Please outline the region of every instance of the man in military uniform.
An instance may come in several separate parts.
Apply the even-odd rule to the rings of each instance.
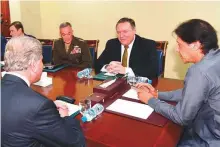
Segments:
[[[60,34],[62,38],[59,39],[54,41],[53,54],[53,58],[54,64],[67,64],[71,65],[75,67],[81,67],[83,68],[92,66],[92,60],[88,47],[87,43],[82,39],[73,36],[73,32],[71,24],[69,22],[65,22],[61,24],[60,25],[59,30],[60,28]]]

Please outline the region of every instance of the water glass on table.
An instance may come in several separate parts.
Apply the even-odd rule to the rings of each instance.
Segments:
[[[128,76],[127,79],[127,81],[131,86],[135,86],[137,83],[137,78],[134,76]]]
[[[91,100],[87,99],[83,99],[79,101],[80,113],[83,115],[87,110],[91,108]]]

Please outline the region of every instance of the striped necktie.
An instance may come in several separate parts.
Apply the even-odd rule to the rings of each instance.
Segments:
[[[124,46],[124,51],[122,59],[122,65],[123,67],[127,67],[127,61],[128,53],[128,49],[129,47],[128,46]]]

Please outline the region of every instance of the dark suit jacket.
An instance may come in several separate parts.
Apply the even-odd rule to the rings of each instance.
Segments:
[[[53,55],[53,60],[55,64],[67,64],[71,65],[75,67],[80,67],[84,68],[88,67],[92,67],[92,59],[87,43],[82,39],[75,37],[74,36],[69,49],[67,53],[65,49],[65,44],[62,38],[59,39],[54,42]],[[81,53],[71,54],[71,52],[74,48],[74,46],[79,46],[77,47],[81,48]]]
[[[156,45],[155,41],[143,38],[137,35],[136,35],[134,43],[131,52],[129,60],[129,67],[132,68],[132,69],[136,76],[140,76],[147,77],[150,79],[156,78],[158,75],[158,61],[157,54]],[[106,64],[108,64],[112,61],[120,61],[121,63],[121,44],[117,38],[114,39],[109,40],[107,41],[105,49],[96,62],[95,67],[96,72],[100,72],[101,68]]]
[[[50,100],[29,88],[25,82],[20,78],[16,76],[12,75],[6,74],[3,78],[1,82],[1,109],[2,113],[1,122],[1,146],[4,147],[60,147],[85,146],[85,140],[78,121],[71,117],[67,117],[61,118],[54,103]]]

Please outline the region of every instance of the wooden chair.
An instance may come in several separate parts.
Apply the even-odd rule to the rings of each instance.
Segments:
[[[156,46],[158,54],[159,66],[158,75],[162,77],[164,77],[165,62],[166,52],[168,44],[168,41],[156,41]]]
[[[87,43],[91,54],[93,63],[92,66],[94,67],[96,59],[97,59],[97,54],[98,48],[99,40],[85,40]]]

